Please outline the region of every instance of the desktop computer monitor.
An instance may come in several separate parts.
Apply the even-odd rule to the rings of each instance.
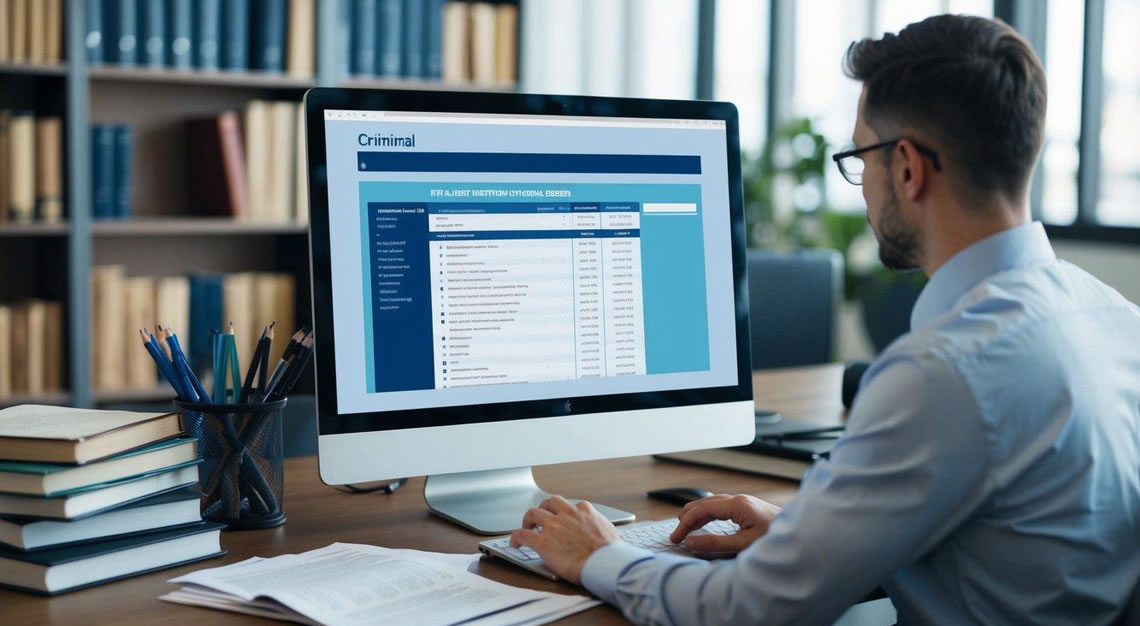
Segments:
[[[745,278],[745,242],[736,109],[728,103],[534,95],[333,89],[313,89],[305,97],[311,218],[310,241],[321,478],[331,485],[428,474],[424,496],[431,511],[483,534],[502,534],[519,527],[524,511],[544,499],[529,470],[534,465],[746,444],[754,435]],[[627,513],[599,506],[614,521],[632,520]]]

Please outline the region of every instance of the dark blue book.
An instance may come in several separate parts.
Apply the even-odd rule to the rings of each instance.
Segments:
[[[250,10],[249,0],[226,0],[222,17],[221,36],[222,68],[231,71],[244,71],[249,69],[249,32]]]
[[[401,77],[403,44],[403,0],[380,0],[380,7],[379,24],[377,34],[377,62],[379,75],[388,78],[396,78]]]
[[[195,54],[195,64],[197,68],[206,71],[216,71],[220,68],[221,0],[198,0],[195,6],[196,11],[194,29],[196,37],[194,48]]]
[[[403,33],[403,76],[411,78],[418,78],[424,76],[424,64],[425,4],[423,0],[404,0],[403,9],[404,24]]]
[[[211,329],[216,330],[222,328],[223,305],[223,291],[224,277],[220,274],[189,274],[190,308],[189,332],[191,337],[189,358],[192,369],[200,375],[213,369],[213,362]]]
[[[142,65],[157,69],[166,65],[166,0],[142,0],[141,11],[141,25]]]
[[[441,79],[443,66],[442,45],[442,38],[443,6],[447,0],[424,0],[424,27],[423,44],[424,48],[423,57],[424,70],[423,77],[430,79]]]
[[[372,76],[376,74],[377,26],[378,15],[377,6],[377,0],[353,0],[352,31],[352,74],[360,76]]]
[[[254,14],[258,17],[252,28],[252,68],[259,71],[284,72],[284,53],[285,49],[287,5],[286,0],[256,0]]]
[[[93,125],[91,129],[91,148],[92,152],[91,161],[92,167],[91,172],[93,219],[106,219],[114,216],[114,172],[115,150],[114,133],[112,127],[105,125]]]
[[[169,9],[171,46],[170,51],[170,66],[176,69],[187,70],[193,68],[193,52],[192,47],[193,35],[192,28],[194,7],[191,0],[170,0]]]
[[[32,552],[0,550],[0,585],[42,595],[52,595],[89,587],[125,578],[224,555],[220,545],[220,532],[226,525],[203,521],[196,524],[153,532]]]
[[[137,0],[112,0],[115,7],[115,21],[112,29],[115,37],[115,52],[114,59],[119,65],[128,66],[136,65],[138,57],[138,7]]]
[[[352,66],[353,38],[352,18],[354,14],[355,8],[348,0],[342,0],[336,3],[336,41],[338,42],[336,64],[337,62],[337,75],[342,77],[351,75]]]
[[[104,8],[102,0],[86,0],[86,36],[85,41],[88,63],[92,65],[102,65],[106,59],[105,51],[107,47],[103,27]]]
[[[125,219],[131,216],[132,210],[131,194],[132,172],[133,134],[129,126],[118,125],[113,128],[113,216],[119,219]]]

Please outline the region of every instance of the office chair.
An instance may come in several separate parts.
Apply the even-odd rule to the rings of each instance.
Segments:
[[[838,251],[829,249],[807,249],[795,251],[750,250],[748,254],[748,271],[752,364],[753,370],[825,363],[833,360],[836,343],[836,322],[843,289],[843,257]]]

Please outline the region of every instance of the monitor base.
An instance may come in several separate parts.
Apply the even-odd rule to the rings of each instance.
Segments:
[[[432,513],[481,535],[506,535],[520,528],[525,511],[536,507],[551,495],[537,487],[530,467],[515,468],[428,476],[424,488],[424,498]],[[632,522],[637,518],[634,514],[595,503],[595,508],[615,524]]]

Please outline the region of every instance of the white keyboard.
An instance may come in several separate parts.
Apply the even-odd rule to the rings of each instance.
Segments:
[[[626,542],[653,552],[667,552],[704,558],[710,558],[726,555],[701,553],[690,550],[682,545],[672,543],[669,538],[678,523],[676,518],[658,521],[642,522],[618,526],[619,533]],[[557,576],[544,565],[540,556],[528,547],[511,547],[509,536],[482,541],[479,545],[479,550],[485,554],[502,558],[553,580],[558,580]],[[740,527],[729,521],[714,521],[690,535],[708,534],[729,535],[736,533]]]

